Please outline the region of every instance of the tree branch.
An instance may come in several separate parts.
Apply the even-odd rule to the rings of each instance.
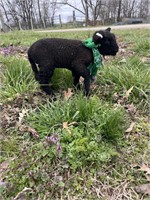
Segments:
[[[57,2],[57,4],[59,4],[68,5],[68,6],[73,8],[81,13],[85,15],[85,13],[81,10],[77,8],[69,3],[65,2]]]

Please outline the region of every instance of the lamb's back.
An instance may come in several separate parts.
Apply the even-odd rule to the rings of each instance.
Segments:
[[[34,59],[35,63],[43,65],[42,61],[43,62],[48,65],[50,63],[55,65],[55,67],[61,67],[70,68],[71,63],[75,60],[84,60],[88,59],[91,54],[91,52],[86,48],[84,46],[80,40],[75,40],[56,38],[47,38],[36,41],[29,49],[28,52],[29,57],[33,57],[31,58]]]

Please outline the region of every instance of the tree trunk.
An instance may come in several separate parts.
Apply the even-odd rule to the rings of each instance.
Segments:
[[[0,11],[0,31],[4,31],[5,33],[4,21],[3,16],[1,12],[1,9]]]
[[[87,1],[85,1],[85,25],[87,28],[89,19],[88,6]]]
[[[59,15],[59,19],[60,27],[62,27],[62,24],[61,15]]]
[[[120,22],[121,20],[121,8],[122,0],[119,0],[118,13],[117,18],[117,22]]]
[[[39,15],[39,21],[41,25],[42,23],[43,27],[44,28],[45,28],[45,24],[42,18],[40,5],[40,1],[39,0],[37,1],[38,5],[38,9]]]

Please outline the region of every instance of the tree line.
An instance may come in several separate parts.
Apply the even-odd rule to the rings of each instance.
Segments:
[[[0,0],[1,20],[3,20],[7,26],[13,26],[19,28],[17,29],[22,29],[22,27],[25,29],[41,28],[45,28],[50,26],[54,26],[56,15],[58,16],[60,8],[64,5],[67,5],[72,10],[74,10],[73,15],[73,20],[75,20],[75,11],[80,12],[84,16],[85,26],[91,25],[95,26],[98,22],[102,24],[107,24],[116,22],[120,22],[124,18],[141,18],[147,21],[150,17],[150,0],[78,0],[79,6],[75,4],[70,0]],[[59,14],[59,21],[61,24],[61,17]]]

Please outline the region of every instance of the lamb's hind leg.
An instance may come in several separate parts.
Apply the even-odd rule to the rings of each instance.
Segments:
[[[29,56],[28,57],[29,61],[31,65],[32,70],[33,70],[35,77],[35,78],[38,82],[37,78],[38,80],[38,72],[39,74],[37,66],[33,59]]]
[[[40,84],[40,88],[49,95],[53,94],[53,92],[49,85],[50,78],[52,77],[54,70],[54,69],[49,68],[51,67],[39,67],[40,69],[38,74],[36,78],[36,79],[39,83]]]

